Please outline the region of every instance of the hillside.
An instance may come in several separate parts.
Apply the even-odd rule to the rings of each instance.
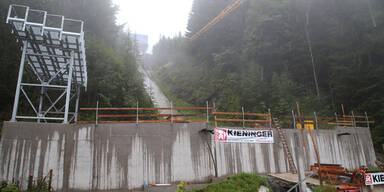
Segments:
[[[195,40],[189,42],[190,37],[217,15],[220,11],[233,1],[209,0],[194,0],[188,24],[188,33],[172,38],[162,38],[154,48],[151,60],[148,64],[152,67],[159,83],[168,94],[194,105],[204,105],[206,101],[215,102],[221,111],[240,111],[242,106],[249,112],[265,112],[270,108],[272,113],[280,116],[288,114],[295,108],[295,102],[300,101],[304,114],[311,114],[315,111],[322,115],[332,116],[336,112],[341,115],[341,103],[345,106],[346,114],[353,110],[357,114],[367,113],[375,118],[375,126],[372,130],[376,149],[382,151],[380,145],[383,141],[384,135],[383,127],[384,79],[382,75],[384,71],[383,59],[384,55],[384,2],[379,0],[362,1],[358,0],[345,1],[324,0],[320,1],[294,0],[267,0],[247,1]]]

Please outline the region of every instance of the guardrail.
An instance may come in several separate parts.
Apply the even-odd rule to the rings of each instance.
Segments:
[[[336,113],[334,113],[334,116],[318,116],[315,111],[313,116],[307,115],[296,115],[292,110],[292,115],[284,115],[284,122],[289,125],[296,128],[301,129],[311,129],[328,128],[336,126],[337,127],[365,127],[369,128],[374,123],[372,116],[368,116],[366,112],[364,115],[354,115],[354,112],[350,115],[342,115],[340,116]]]
[[[76,121],[75,123],[81,124],[86,123],[155,123],[170,122],[179,123],[202,122],[209,122],[209,111],[214,109],[214,107],[210,107],[190,107],[150,108],[117,108],[113,107],[99,108],[80,108],[80,111],[94,111],[96,114],[96,121]],[[195,111],[197,112],[192,114],[186,113],[181,113],[184,111]],[[162,111],[169,111],[169,113],[159,113]],[[186,119],[189,117],[193,117],[196,119]],[[205,113],[200,112],[205,110]],[[98,113],[103,112],[102,115]],[[150,113],[144,113],[148,111]]]
[[[213,117],[214,115],[215,127],[218,127],[218,122],[228,122],[237,123],[241,122],[243,127],[244,128],[246,124],[251,125],[250,127],[272,127],[271,117],[271,113],[245,113],[243,109],[242,108],[242,112],[219,112],[213,111],[212,113]],[[226,118],[220,118],[217,116],[226,116]],[[243,118],[239,119],[239,116]]]

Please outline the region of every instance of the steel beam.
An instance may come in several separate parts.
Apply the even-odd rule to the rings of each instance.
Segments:
[[[54,101],[56,102],[53,102],[51,106],[47,109],[43,116],[44,116],[54,107],[55,107],[56,104],[59,100],[60,102],[60,100],[66,93],[66,91],[65,91]]]
[[[39,119],[48,120],[64,120],[64,118],[54,117],[42,117]],[[16,116],[16,118],[21,119],[37,119],[40,117],[26,116]]]
[[[20,84],[23,86],[28,86],[43,87],[57,88],[66,89],[67,87],[68,86],[56,85],[40,84],[39,84],[23,83]]]
[[[74,121],[77,121],[78,119],[78,109],[79,103],[80,91],[80,87],[77,87],[76,98],[76,104],[75,108]]]
[[[18,78],[16,90],[15,95],[13,110],[12,115],[11,122],[15,122],[16,120],[17,113],[19,101],[21,86],[23,74],[25,62],[26,51],[27,49],[28,43],[29,42],[25,41],[23,43],[23,48],[22,55],[20,63]]]
[[[71,52],[71,57],[70,64],[68,72],[68,79],[66,93],[66,99],[65,110],[64,119],[63,123],[67,124],[69,122],[68,119],[69,105],[71,97],[70,92],[71,92],[72,76],[74,61],[74,51]]]
[[[38,118],[39,117],[43,116],[42,115],[43,102],[44,96],[44,91],[45,93],[44,87],[41,87],[41,89],[39,101]],[[39,122],[40,122],[40,118],[36,121]]]

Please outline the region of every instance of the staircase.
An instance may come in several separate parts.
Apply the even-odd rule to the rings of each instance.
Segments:
[[[289,166],[291,173],[297,173],[297,170],[294,163],[292,155],[288,146],[284,132],[281,128],[279,122],[278,118],[273,118],[274,124],[275,124],[275,128],[277,132],[281,142],[282,143],[285,155],[288,160]]]

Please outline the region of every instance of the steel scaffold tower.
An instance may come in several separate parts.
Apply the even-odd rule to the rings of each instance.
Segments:
[[[49,14],[45,11],[31,9],[27,6],[19,5],[10,5],[6,22],[12,25],[12,33],[16,36],[17,40],[22,46],[22,53],[11,121],[22,119],[36,120],[38,122],[56,122],[61,121],[65,124],[77,119],[80,92],[82,87],[87,87],[87,72],[85,52],[85,45],[83,27],[83,21],[80,20],[68,19],[63,16]],[[18,109],[21,102],[28,103],[32,110],[21,115]],[[41,94],[36,98],[36,92]],[[25,79],[22,77],[28,75]]]

